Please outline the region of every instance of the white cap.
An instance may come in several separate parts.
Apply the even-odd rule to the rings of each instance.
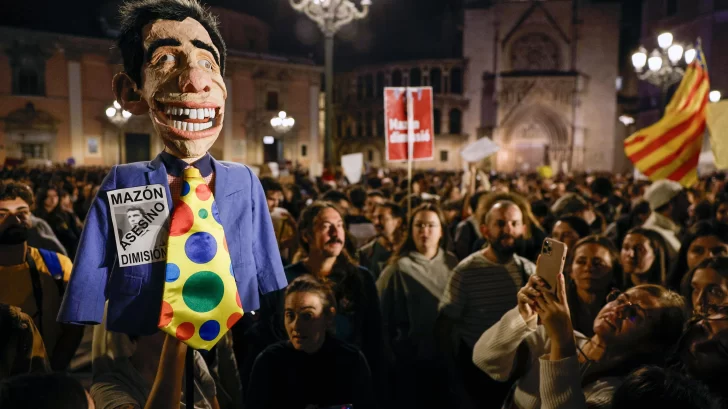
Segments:
[[[646,190],[643,197],[649,204],[651,210],[656,210],[667,204],[683,190],[683,187],[677,182],[670,180],[659,180],[650,185]]]

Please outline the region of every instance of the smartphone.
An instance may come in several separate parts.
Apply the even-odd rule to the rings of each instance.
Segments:
[[[541,253],[536,268],[536,274],[547,282],[551,288],[551,292],[555,293],[557,286],[557,280],[558,274],[563,273],[567,251],[567,245],[559,241],[548,238],[543,241]]]

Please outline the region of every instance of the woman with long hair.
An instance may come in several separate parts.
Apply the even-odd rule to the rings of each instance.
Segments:
[[[248,409],[304,408],[311,407],[347,407],[350,403],[356,408],[375,408],[375,403],[370,370],[364,355],[356,348],[335,337],[334,323],[337,312],[337,303],[332,286],[310,275],[303,275],[292,281],[286,290],[284,309],[284,325],[288,338],[265,349],[255,360],[246,397]]]
[[[68,255],[71,260],[75,259],[82,229],[73,213],[65,211],[61,208],[60,199],[67,193],[57,188],[52,186],[47,188],[39,190],[37,196],[36,207],[34,212],[36,216],[46,221],[50,226],[54,233],[66,250]]]
[[[622,275],[622,271],[619,259],[619,253],[609,239],[602,236],[591,235],[576,243],[573,253],[573,259],[571,267],[569,284],[566,289],[572,322],[575,330],[580,332],[587,336],[593,335],[593,323],[599,312],[604,307],[606,297],[613,288],[620,288],[619,281]]]
[[[634,228],[626,235],[621,249],[620,258],[623,274],[622,282],[626,288],[642,284],[654,284],[665,285],[667,280],[667,261],[668,253],[667,246],[662,236],[658,233],[652,230],[641,228]]]
[[[568,216],[563,216],[557,219],[553,226],[550,237],[567,245],[567,254],[564,273],[566,277],[570,277],[570,273],[575,246],[578,241],[590,235],[590,228],[588,222],[577,216],[570,215]]]
[[[410,217],[407,235],[376,283],[380,297],[385,338],[395,357],[395,401],[399,407],[438,408],[447,406],[447,378],[443,377],[445,370],[436,351],[434,331],[440,300],[444,292],[450,272],[457,264],[457,258],[446,251],[447,241],[444,218],[438,206],[427,202],[415,209]]]
[[[704,221],[696,224],[690,228],[682,241],[679,253],[668,278],[668,288],[679,291],[682,280],[685,275],[702,261],[711,257],[728,255],[728,225],[726,224],[714,221]]]
[[[679,295],[661,286],[648,284],[634,287],[623,293],[613,292],[593,322],[592,336],[587,336],[574,330],[570,319],[563,274],[558,275],[557,289],[551,289],[539,276],[532,276],[527,284],[518,294],[518,306],[505,314],[502,319],[483,334],[475,347],[473,360],[479,368],[498,380],[516,379],[516,384],[503,407],[521,409],[609,407],[614,391],[631,371],[643,365],[661,365],[681,334],[685,319],[684,302]]]

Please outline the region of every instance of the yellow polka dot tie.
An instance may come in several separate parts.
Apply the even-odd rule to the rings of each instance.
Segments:
[[[230,328],[242,317],[243,311],[234,276],[226,240],[214,196],[197,168],[190,167],[184,170],[184,180],[180,198],[172,213],[165,280],[159,328],[195,349],[211,349]]]

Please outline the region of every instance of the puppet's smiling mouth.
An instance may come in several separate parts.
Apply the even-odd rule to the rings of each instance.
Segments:
[[[188,103],[180,104],[163,104],[157,101],[157,113],[163,123],[173,128],[183,131],[202,131],[211,128],[215,125],[215,118],[219,116],[220,108],[205,104],[206,105]]]

